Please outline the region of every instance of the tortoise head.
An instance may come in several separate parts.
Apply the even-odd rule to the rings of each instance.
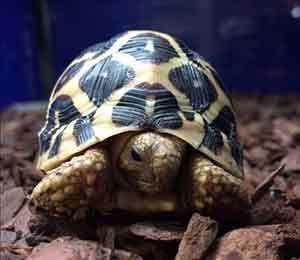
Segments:
[[[174,136],[164,134],[160,134],[152,132],[145,132],[132,135],[124,141],[121,150],[117,159],[118,170],[122,176],[130,186],[138,191],[149,194],[154,194],[171,190],[174,185],[175,179],[179,172],[182,160],[184,156],[187,144],[183,141]],[[120,145],[121,142],[115,142],[116,145]]]

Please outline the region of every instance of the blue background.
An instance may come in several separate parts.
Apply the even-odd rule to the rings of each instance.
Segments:
[[[30,1],[25,1],[10,0],[1,3],[0,12],[1,35],[0,42],[0,82],[1,90],[0,107],[4,107],[14,101],[20,101],[40,98],[42,93],[38,73],[37,54],[35,23],[32,11],[33,10],[33,6]]]
[[[106,0],[99,1],[93,0],[80,1],[76,0],[27,1],[9,0],[2,3],[0,13],[1,30],[0,47],[0,72],[1,90],[0,109],[16,101],[33,100],[47,98],[55,81],[66,65],[83,49],[96,42],[103,41],[120,32],[130,29],[152,29],[170,33],[184,40],[187,44],[209,60],[216,68],[228,88],[236,91],[253,92],[258,91],[284,94],[300,90],[300,19],[292,17],[291,12],[297,5],[296,1],[290,0],[241,1],[231,0],[224,2],[213,0],[192,0],[188,1],[176,0],[129,1],[119,0],[112,1]]]

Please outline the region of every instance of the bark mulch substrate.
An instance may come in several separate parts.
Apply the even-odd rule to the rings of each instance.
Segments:
[[[62,219],[54,219],[33,214],[29,211],[27,197],[41,177],[41,173],[34,168],[34,159],[37,148],[36,133],[41,126],[45,111],[42,109],[23,112],[18,108],[11,108],[1,114],[0,178],[1,196],[1,234],[0,259],[106,259],[189,259],[202,259],[215,260],[230,259],[234,260],[253,259],[300,259],[300,113],[299,96],[290,97],[242,96],[235,95],[234,97],[238,118],[240,122],[239,130],[245,150],[245,186],[252,202],[249,220],[242,219],[230,224],[222,223],[222,216],[217,220],[194,213],[189,219],[154,219],[150,220],[140,219],[129,222],[118,216],[109,220],[92,218],[80,223]]]

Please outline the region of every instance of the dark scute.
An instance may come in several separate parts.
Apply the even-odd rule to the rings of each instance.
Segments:
[[[114,90],[118,89],[130,82],[135,76],[134,70],[128,66],[124,64],[122,64],[115,60],[112,60],[111,57],[107,57],[106,59],[102,60],[93,66],[80,78],[79,83],[80,88],[86,93],[91,101],[98,107],[102,105],[106,98],[108,98]]]
[[[179,113],[174,112],[170,112],[164,111],[163,113],[155,114],[148,120],[146,124],[158,129],[162,128],[169,129],[177,129],[181,127],[183,123],[182,124],[182,120],[178,114]]]
[[[220,131],[213,126],[214,125],[208,124],[204,119],[205,126],[204,124],[205,134],[202,142],[202,146],[203,145],[217,155],[220,150],[223,146],[224,144],[222,136]]]
[[[129,90],[129,91],[124,94],[117,105],[121,106],[125,106],[130,105],[131,108],[136,109],[144,109],[145,107],[145,100],[147,93],[147,91],[145,91],[137,86],[137,87],[134,88]]]
[[[178,114],[180,110],[178,106],[177,101],[173,94],[166,89],[161,85],[157,84],[151,85],[147,83],[143,83],[125,93],[118,103],[113,109],[112,119],[114,123],[127,126],[137,126],[141,128],[153,129],[158,128],[163,128],[176,129],[182,126],[182,120]],[[146,115],[146,98],[152,96],[155,102],[154,106],[153,115]]]
[[[53,144],[49,152],[48,158],[52,158],[54,156],[58,154],[62,139],[62,138],[64,131],[63,131],[57,135]]]
[[[197,59],[206,60],[203,57],[196,52],[190,49],[186,44],[186,43],[181,40],[177,39],[176,40],[176,41],[182,50],[190,60],[194,62],[199,66],[202,68],[203,68],[201,64],[197,61]]]
[[[211,124],[214,128],[218,129],[224,133],[227,137],[231,148],[231,152],[233,157],[239,166],[242,166],[243,158],[243,150],[241,145],[238,140],[237,131],[237,129],[235,117],[230,107],[226,106],[225,105],[218,115],[213,121]]]
[[[187,47],[187,45],[183,42],[177,39],[176,40],[182,50],[191,61],[195,63],[198,67],[205,69],[199,61],[200,60],[206,61],[205,58],[200,55],[196,52]],[[231,102],[230,94],[229,96],[229,91],[224,84],[217,72],[214,70],[209,69],[209,70],[220,87],[224,92]]]
[[[114,106],[112,118],[113,123],[124,126],[135,126],[140,127],[145,124],[144,123],[145,119],[145,115],[142,111],[124,107],[117,107],[119,106],[115,107]]]
[[[85,61],[83,61],[75,63],[66,70],[63,72],[62,76],[58,82],[57,83],[54,89],[54,94],[58,92],[69,80],[73,78],[82,67],[84,65]]]
[[[119,34],[114,37],[113,37],[109,40],[108,41],[95,44],[89,47],[80,53],[76,58],[76,59],[80,59],[82,57],[87,53],[95,53],[93,57],[94,58],[95,58],[102,54],[113,46],[113,44],[124,34]],[[61,78],[57,83],[54,89],[54,93],[55,93],[63,87],[70,79],[74,77],[84,64],[86,60],[82,60],[82,61],[75,63],[64,71]]]
[[[112,118],[112,120],[115,124],[127,126],[131,125],[132,126],[139,126],[144,123],[145,119],[145,102],[146,94],[143,90],[138,88],[134,88],[125,93],[113,109]]]
[[[190,121],[194,121],[195,117],[195,113],[193,112],[183,111],[183,114],[186,120]]]
[[[204,74],[194,65],[189,63],[171,70],[169,74],[169,78],[176,88],[183,93],[188,97],[192,106],[194,110],[201,113],[208,109],[211,103],[216,100],[217,96],[216,91],[214,87],[209,81],[205,74]]]
[[[243,148],[238,139],[237,130],[236,125],[234,124],[228,136],[229,144],[231,149],[231,153],[236,162],[240,167],[241,169],[243,166]]]
[[[53,101],[49,108],[48,113],[46,124],[44,128],[41,132],[39,136],[40,146],[40,152],[41,154],[45,152],[49,149],[52,137],[56,133],[60,126],[65,125],[71,122],[82,115],[80,113],[74,105],[72,100],[70,96],[66,95],[60,95]],[[57,126],[57,120],[59,124]]]
[[[54,124],[57,119],[58,119],[59,123],[59,125],[62,125],[67,124],[71,122],[81,115],[81,114],[75,106],[70,96],[66,95],[62,95],[57,97],[51,105],[50,109],[49,110],[48,121]]]
[[[235,117],[230,107],[226,106],[224,106],[215,119],[211,123],[213,126],[221,131],[228,137],[233,133],[231,132],[236,132],[236,122]]]
[[[156,103],[155,101],[154,114],[152,120],[156,128],[160,128],[177,129],[181,127],[183,123],[178,113],[180,110],[176,97],[169,91],[163,87],[156,93],[155,97]]]
[[[91,125],[95,112],[91,113],[86,116],[83,116],[80,118],[76,120],[73,130],[73,134],[76,140],[76,143],[78,146],[84,143],[90,139],[95,136],[94,131]]]
[[[243,149],[242,145],[238,142],[236,138],[229,137],[229,144],[231,148],[231,153],[238,166],[241,168],[243,168]]]
[[[52,135],[51,130],[50,130],[46,128],[39,134],[39,151],[40,155],[41,155],[46,152],[50,148],[51,138]]]
[[[164,88],[160,89],[162,90],[157,91],[157,92],[155,96],[156,100],[154,112],[157,113],[162,113],[166,111],[173,111],[177,112],[180,110],[178,104],[177,100],[173,94],[171,92]]]
[[[167,62],[172,58],[179,57],[178,53],[176,51],[167,40],[161,37],[151,33],[144,33],[129,39],[127,43],[122,46],[119,51],[133,56],[137,61],[149,62],[157,64]],[[146,46],[149,41],[153,42],[154,50],[153,52],[145,49]]]

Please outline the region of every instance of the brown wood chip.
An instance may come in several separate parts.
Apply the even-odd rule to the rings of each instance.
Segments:
[[[300,230],[294,226],[289,224],[283,225],[272,225],[238,229],[230,232],[221,238],[208,257],[207,260],[235,260],[233,259],[242,260],[278,260],[283,259],[283,249],[289,249],[291,258],[295,254],[299,253],[300,239]]]
[[[25,199],[25,195],[23,190],[21,187],[17,187],[11,189],[4,192],[0,199],[0,213],[1,211],[0,218],[0,225],[4,224],[13,218],[19,210],[23,204]]]
[[[189,223],[186,231],[181,242],[180,243],[178,252],[175,259],[178,260],[199,260],[204,256],[208,249],[214,241],[216,237],[218,230],[218,224],[213,220],[195,213],[192,217]]]
[[[134,235],[146,239],[158,241],[179,241],[183,238],[184,229],[183,227],[175,224],[169,223],[153,223],[147,222],[149,223],[139,223],[129,226],[129,232]]]
[[[118,260],[142,260],[142,258],[132,253],[121,250],[113,250],[106,248],[102,246],[96,242],[84,240],[68,237],[62,237],[55,240],[48,244],[42,244],[34,249],[31,255],[26,259],[31,260],[64,260],[68,259],[85,260],[99,260],[97,259],[109,260],[113,259]]]

